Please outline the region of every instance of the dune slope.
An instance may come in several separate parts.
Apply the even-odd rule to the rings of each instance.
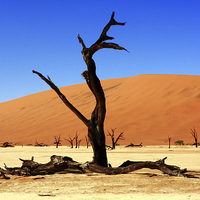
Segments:
[[[118,142],[125,145],[131,143],[138,144],[142,142],[145,145],[165,145],[164,141],[170,136],[173,142],[180,139],[187,143],[193,144],[194,140],[190,133],[190,128],[196,128],[200,136],[200,76],[180,75],[139,75],[134,77],[106,80],[101,81],[106,95],[107,111],[105,123],[105,133],[112,128],[117,128],[114,134],[118,135],[120,132],[124,132],[125,140]],[[35,141],[51,144],[54,142],[54,136],[61,134],[62,144],[69,144],[64,138],[73,137],[76,133],[80,134],[79,138],[82,139],[81,145],[85,145],[85,137],[87,134],[87,129],[83,123],[65,106],[53,90],[46,91],[34,94],[0,104],[0,128],[1,142],[10,141],[8,142],[27,144],[35,144]],[[89,117],[95,105],[95,100],[86,84],[79,84],[60,88],[72,104],[89,119]],[[110,138],[107,136],[107,144],[111,143]]]

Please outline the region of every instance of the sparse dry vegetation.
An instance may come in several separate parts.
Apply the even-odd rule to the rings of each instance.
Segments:
[[[194,145],[195,145],[197,149],[198,145],[198,137],[197,132],[195,128],[191,129],[190,128],[191,132],[190,132],[193,137],[195,141]]]
[[[122,132],[118,135],[116,139],[115,138],[115,133],[116,127],[115,129],[111,129],[111,131],[108,131],[108,136],[112,137],[111,138],[112,144],[112,146],[107,146],[111,149],[115,149],[115,145],[116,146],[118,141],[121,140],[125,140],[125,138],[123,134],[125,133]]]
[[[68,135],[69,139],[64,139],[66,140],[70,143],[71,147],[72,148],[73,148],[73,144],[75,137],[71,138],[70,134],[69,137]]]
[[[184,141],[182,140],[178,140],[174,142],[176,145],[184,145]]]
[[[39,143],[36,141],[34,146],[37,147],[41,147],[50,146],[47,144],[43,143]]]
[[[57,145],[56,146],[57,149],[60,144],[61,146],[61,135],[57,136],[54,136],[55,142],[53,143]]]

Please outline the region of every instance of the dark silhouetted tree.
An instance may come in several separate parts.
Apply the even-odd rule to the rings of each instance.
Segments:
[[[125,139],[123,135],[123,132],[120,133],[116,139],[115,138],[115,133],[116,127],[115,129],[111,129],[111,132],[108,131],[108,136],[110,136],[112,141],[112,147],[110,148],[115,149],[116,145],[119,139],[120,140],[124,140]]]
[[[88,136],[85,136],[85,137],[87,148],[89,147],[89,140]]]
[[[73,142],[75,138],[76,137],[72,138],[71,137],[69,134],[69,139],[64,139],[66,140],[71,144],[71,148],[73,148]]]
[[[95,97],[96,103],[95,107],[91,115],[91,119],[88,119],[74,107],[60,91],[58,87],[53,83],[49,77],[45,78],[42,74],[33,70],[33,72],[39,76],[54,90],[69,109],[76,114],[79,119],[87,126],[88,130],[88,136],[93,149],[94,156],[93,157],[93,162],[98,165],[107,167],[108,165],[105,143],[104,123],[106,111],[105,96],[99,79],[96,74],[96,66],[94,61],[92,57],[94,53],[101,49],[105,48],[109,48],[121,50],[127,50],[117,44],[113,43],[108,43],[104,41],[109,40],[115,39],[113,37],[107,36],[107,32],[112,25],[125,25],[125,23],[120,23],[115,21],[114,16],[115,13],[113,12],[110,20],[103,30],[98,40],[88,48],[87,48],[82,39],[78,34],[78,38],[79,42],[82,46],[82,52],[83,58],[87,66],[87,70],[82,73],[84,77],[89,88]]]
[[[61,136],[60,135],[58,136],[54,136],[55,142],[53,143],[57,145],[56,146],[57,149],[60,144],[61,146]]]
[[[195,143],[194,143],[197,149],[198,145],[198,137],[197,132],[195,128],[191,129],[190,128],[191,132],[190,132],[193,137],[194,137]]]
[[[168,140],[169,148],[171,148],[171,137],[168,136]]]
[[[79,135],[76,131],[76,134],[74,138],[75,138],[75,148],[78,148],[79,147],[82,140],[83,139],[78,139]]]

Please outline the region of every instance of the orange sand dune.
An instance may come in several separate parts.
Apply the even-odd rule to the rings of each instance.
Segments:
[[[172,139],[172,143],[177,140],[182,139],[186,144],[195,142],[190,133],[190,128],[195,127],[200,136],[200,76],[178,75],[139,75],[133,77],[107,80],[101,81],[106,95],[107,111],[105,123],[105,133],[112,128],[117,128],[115,132],[117,134],[124,131],[125,140],[118,142],[123,145],[132,143],[137,144],[143,142],[143,145],[164,145],[169,135]],[[87,129],[83,123],[65,106],[53,90],[49,90],[44,92],[34,94],[0,104],[0,135],[1,133],[0,142],[8,141],[15,143],[19,142],[23,144],[35,144],[35,141],[51,144],[54,142],[54,136],[61,134],[62,144],[69,144],[64,138],[73,137],[77,131],[81,140],[82,139],[81,145],[85,145],[85,135],[87,135]],[[89,118],[95,104],[94,98],[86,84],[80,84],[59,88],[74,106],[88,118]],[[107,144],[111,143],[110,138],[107,136]]]

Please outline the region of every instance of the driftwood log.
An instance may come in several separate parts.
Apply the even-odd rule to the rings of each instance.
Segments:
[[[67,156],[60,156],[52,155],[48,163],[44,164],[39,163],[34,161],[34,157],[30,160],[19,159],[23,162],[21,167],[8,168],[5,163],[5,169],[0,168],[0,178],[5,179],[10,179],[6,175],[30,176],[41,175],[60,173],[60,174],[73,173],[83,174],[88,173],[100,173],[109,175],[124,174],[128,173],[144,168],[155,169],[160,170],[163,174],[167,174],[171,176],[178,176],[190,178],[200,178],[199,172],[189,173],[192,171],[187,171],[187,169],[181,169],[177,166],[164,164],[167,157],[154,162],[152,161],[138,161],[136,162],[128,160],[122,164],[118,167],[103,167],[91,162],[81,163],[75,161],[71,158]]]

